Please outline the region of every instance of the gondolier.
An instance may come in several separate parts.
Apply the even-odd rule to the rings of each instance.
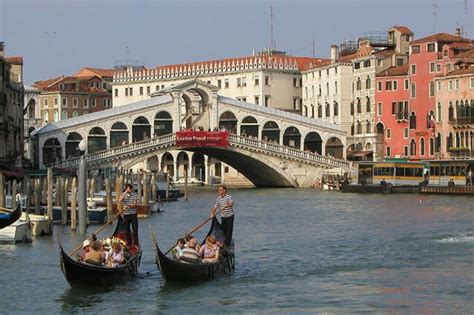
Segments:
[[[138,201],[137,194],[133,190],[133,186],[130,184],[126,184],[126,188],[124,192],[119,196],[119,202],[123,203],[124,210],[123,215],[123,219],[125,227],[128,233],[128,239],[130,246],[131,244],[130,228],[130,224],[132,225],[133,235],[133,240],[135,245],[139,246],[138,235],[138,221],[136,209]]]
[[[234,202],[231,196],[227,192],[226,185],[220,185],[218,189],[218,196],[214,205],[211,209],[211,217],[214,217],[218,208],[221,209],[221,223],[225,237],[224,245],[227,247],[231,245],[233,231],[234,213],[234,208],[233,210]]]

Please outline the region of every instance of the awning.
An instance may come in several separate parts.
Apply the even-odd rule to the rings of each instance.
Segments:
[[[0,163],[0,173],[4,174],[4,176],[10,177],[23,178],[25,172],[26,171],[22,168],[11,166],[6,165],[2,163]]]

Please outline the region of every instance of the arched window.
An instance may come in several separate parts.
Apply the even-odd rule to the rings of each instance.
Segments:
[[[336,102],[334,102],[333,106],[333,110],[334,116],[338,116],[338,103]]]
[[[67,118],[68,114],[67,116],[67,111],[62,111],[61,121],[62,120],[66,120],[68,117]]]
[[[321,104],[318,104],[318,118],[322,118],[322,108]]]
[[[371,112],[371,106],[370,97],[367,97],[366,104],[366,112],[369,113]]]
[[[360,98],[357,98],[357,113],[361,113],[361,102]]]
[[[411,86],[411,98],[416,98],[416,87],[415,83],[412,83]]]
[[[44,122],[48,122],[49,118],[48,120],[48,112],[46,112],[48,111],[44,112],[44,119],[43,117]]]
[[[429,88],[429,95],[430,97],[434,97],[435,91],[435,86],[434,81],[430,81]]]
[[[326,117],[330,117],[330,107],[329,103],[326,103],[325,109],[325,113]]]
[[[409,127],[411,129],[416,129],[416,115],[413,111],[410,116]]]
[[[78,112],[76,111],[74,111],[72,117],[78,117]]]
[[[56,110],[54,113],[54,121],[57,122],[59,121],[59,112]]]
[[[434,155],[434,140],[435,139],[431,138],[430,137],[429,144],[430,142],[429,147],[430,145],[429,149],[429,153],[430,155]]]
[[[448,119],[451,120],[449,121],[454,120],[454,110],[452,102],[450,100],[448,110]]]
[[[438,102],[437,107],[437,122],[441,122],[442,116],[441,108],[441,104],[442,103]]]
[[[410,155],[416,155],[416,143],[414,139],[413,138],[410,142]]]
[[[371,89],[371,80],[369,76],[367,76],[366,81],[366,89]]]
[[[371,133],[371,125],[370,121],[367,121],[366,128],[366,133]]]
[[[357,134],[362,134],[362,125],[360,121],[359,121],[357,125]]]
[[[424,138],[421,138],[420,141],[420,155],[423,155],[421,156],[425,155],[425,142]]]

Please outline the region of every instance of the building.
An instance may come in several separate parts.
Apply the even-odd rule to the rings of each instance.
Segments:
[[[39,99],[40,113],[43,123],[63,120],[68,118],[75,117],[92,112],[98,111],[112,107],[111,85],[113,77],[113,70],[105,69],[84,68],[72,76],[62,76],[46,80],[35,82],[33,86],[41,92]]]
[[[458,29],[455,35],[444,33],[439,33],[410,42],[409,74],[410,82],[409,150],[408,155],[411,160],[431,159],[439,156],[438,152],[440,148],[449,148],[453,143],[443,144],[444,140],[441,131],[445,132],[449,129],[437,128],[435,113],[436,107],[436,95],[435,80],[438,74],[447,73],[455,69],[455,64],[457,59],[456,50],[459,54],[460,46],[465,47],[470,46],[474,41],[460,36],[460,30]],[[443,108],[450,105],[442,102],[448,101],[448,95],[439,95],[441,109],[438,113],[438,122],[442,126]],[[443,81],[439,80],[440,87],[442,92]],[[450,81],[456,84],[456,79]],[[454,90],[457,87],[450,87]]]
[[[409,134],[409,88],[408,65],[391,67],[377,74],[375,83],[376,87],[376,92],[375,96],[376,108],[375,119],[376,123],[375,127],[380,140],[383,144],[383,158],[399,158],[408,156]]]
[[[198,79],[218,87],[219,95],[230,97],[242,101],[293,112],[301,113],[302,103],[301,97],[302,85],[301,71],[324,61],[318,58],[298,57],[290,56],[278,51],[266,50],[259,54],[246,57],[207,61],[183,64],[161,66],[151,69],[129,67],[125,70],[115,72],[113,83],[113,102],[115,107],[149,98],[151,93],[194,79]]]
[[[437,74],[434,80],[436,89],[435,96],[436,110],[435,108],[436,120],[435,130],[436,132],[436,156],[443,159],[462,158],[474,158],[474,49],[469,43],[468,45],[456,43],[443,46],[443,59],[451,60],[445,64],[450,65],[454,59],[454,67],[449,66],[454,70],[449,71],[447,66],[442,74]]]
[[[23,132],[24,142],[24,158],[30,161],[34,161],[34,155],[33,148],[30,144],[30,135],[34,130],[42,125],[42,119],[41,117],[39,97],[41,92],[37,89],[29,86],[25,86],[24,99],[24,128]]]
[[[23,78],[23,57],[5,57],[5,47],[3,42],[0,42],[0,162],[9,165],[21,166],[23,153],[23,118],[24,90],[22,78]]]
[[[351,160],[378,160],[383,158],[383,137],[377,133],[376,125],[375,86],[376,74],[393,66],[400,66],[406,64],[408,59],[409,43],[412,39],[413,33],[410,29],[404,26],[394,26],[386,33],[375,33],[367,34],[356,41],[347,41],[338,46],[332,45],[331,50],[331,60],[315,66],[304,72],[303,81],[303,106],[305,115],[330,121],[339,125],[349,134],[347,152],[347,158]],[[316,115],[313,116],[313,107]]]

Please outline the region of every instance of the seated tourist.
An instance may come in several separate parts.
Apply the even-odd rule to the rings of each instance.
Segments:
[[[184,247],[188,247],[188,245],[191,239],[195,239],[197,245],[196,246],[196,250],[200,251],[200,246],[196,238],[192,235],[187,235],[185,238],[186,243],[185,243]]]
[[[85,261],[85,257],[86,255],[90,250],[90,242],[88,239],[83,241],[82,251],[78,259],[78,260],[83,261]]]
[[[183,254],[183,250],[185,246],[186,240],[182,238],[180,238],[179,240],[178,238],[177,245],[173,248],[172,252],[173,256],[176,260],[180,260]]]
[[[219,257],[219,246],[216,239],[213,235],[209,235],[206,239],[206,243],[201,248],[199,252],[200,252],[200,256],[202,257],[202,262],[207,263],[212,263],[217,262],[217,261]]]
[[[193,239],[190,239],[186,247],[183,248],[183,253],[180,259],[180,261],[191,263],[198,263],[200,259],[200,255],[198,250],[196,248],[197,244],[197,240],[195,238],[191,238]]]
[[[112,247],[109,252],[107,256],[107,266],[110,267],[115,267],[123,263],[125,259],[124,256],[123,248],[120,242],[114,242],[113,244],[112,242]]]
[[[90,250],[85,256],[85,262],[86,262],[98,265],[102,265],[102,256],[100,252],[100,248],[101,246],[99,242],[97,241],[95,241],[90,244]]]

